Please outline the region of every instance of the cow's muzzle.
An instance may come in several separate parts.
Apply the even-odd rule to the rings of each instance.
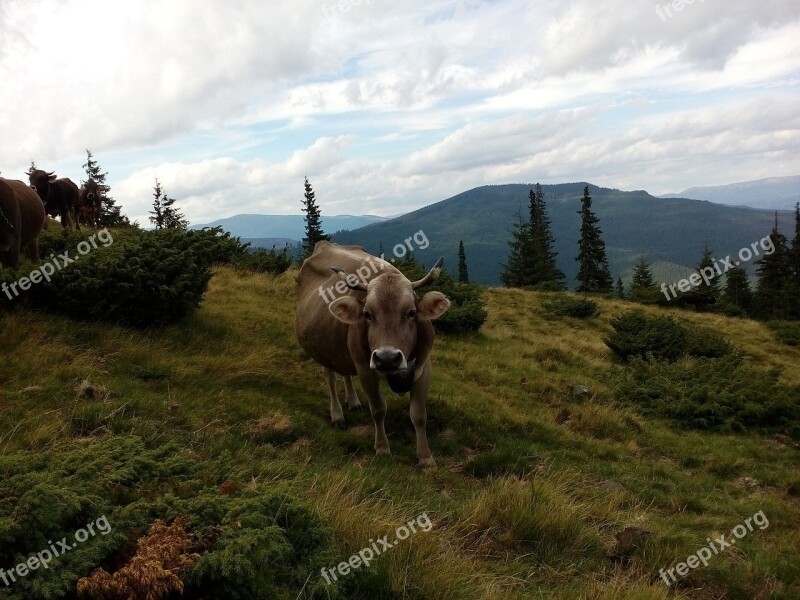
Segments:
[[[406,369],[408,365],[404,353],[398,349],[389,347],[383,347],[372,352],[370,363],[370,369],[384,373],[394,373]]]

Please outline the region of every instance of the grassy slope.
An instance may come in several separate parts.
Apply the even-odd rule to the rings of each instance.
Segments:
[[[61,455],[75,448],[136,435],[152,446],[176,439],[198,463],[200,478],[215,485],[234,479],[244,489],[284,482],[310,502],[341,543],[341,560],[425,510],[435,523],[430,533],[420,533],[390,551],[372,568],[384,571],[389,597],[406,598],[666,598],[792,598],[800,596],[800,505],[786,490],[797,478],[798,450],[757,435],[720,435],[681,431],[613,406],[612,360],[602,340],[610,318],[630,307],[623,302],[601,301],[602,316],[588,321],[549,318],[540,306],[542,296],[522,291],[488,290],[489,319],[479,336],[437,339],[430,407],[432,446],[439,468],[426,472],[417,471],[406,399],[390,394],[387,429],[394,454],[391,459],[373,458],[369,413],[346,413],[353,430],[339,433],[328,426],[327,397],[321,373],[300,351],[293,339],[293,272],[276,279],[218,268],[201,310],[185,324],[147,333],[23,312],[0,318],[0,453],[31,452]],[[735,341],[758,367],[780,366],[786,383],[800,383],[800,350],[777,345],[768,329],[758,323],[680,311],[678,319],[710,325]],[[760,509],[769,517],[770,528],[753,532],[704,568],[692,570],[677,593],[657,580],[658,569],[673,566],[704,545],[708,536],[726,533]],[[632,524],[652,533],[628,565],[616,565],[606,557],[618,531]],[[292,422],[285,443],[272,446],[248,430],[258,419],[280,413]],[[109,388],[115,393],[108,401],[77,399],[72,384],[78,377]],[[565,390],[574,383],[586,384],[592,392],[588,400],[570,401]],[[602,481],[620,482],[624,490],[608,492]]]

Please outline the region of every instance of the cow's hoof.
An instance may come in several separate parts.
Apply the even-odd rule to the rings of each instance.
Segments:
[[[347,429],[347,425],[345,419],[341,419],[339,420],[332,421],[332,425],[337,428],[341,430],[345,430]]]
[[[436,467],[436,462],[432,457],[423,458],[419,459],[418,464],[419,468],[423,469],[427,469]]]

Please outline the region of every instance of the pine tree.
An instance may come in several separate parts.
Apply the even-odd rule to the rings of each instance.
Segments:
[[[103,172],[90,150],[86,148],[87,158],[87,163],[82,165],[86,173],[88,178],[92,179],[98,184],[101,197],[101,202],[100,213],[98,217],[98,222],[101,227],[122,227],[131,225],[128,217],[121,213],[121,207],[117,206],[115,199],[109,196],[110,187],[106,182],[107,172]]]
[[[566,276],[557,266],[556,259],[557,254],[553,248],[555,241],[551,231],[551,221],[547,215],[545,197],[542,187],[537,183],[529,193],[529,205],[532,249],[533,277],[529,284],[534,285],[541,283],[554,283],[565,289]]]
[[[800,202],[797,202],[795,209],[795,234],[792,243],[792,263],[793,267],[795,284],[798,291],[800,291]]]
[[[620,277],[618,277],[616,284],[616,286],[615,293],[618,298],[625,298],[624,284],[623,283]]]
[[[149,212],[152,216],[148,219],[154,224],[156,229],[186,229],[188,222],[184,216],[174,204],[176,200],[167,195],[157,178],[155,180],[153,210]]]
[[[592,211],[589,187],[585,186],[583,196],[581,200],[581,208],[578,212],[581,216],[581,224],[579,246],[579,253],[576,259],[579,263],[577,278],[579,285],[576,291],[583,292],[610,292],[613,284],[606,254],[605,245],[601,237],[602,233],[598,226],[599,221]]]
[[[305,236],[302,241],[302,245],[303,255],[301,260],[309,257],[312,253],[317,242],[330,239],[330,237],[324,233],[321,223],[321,213],[315,199],[315,194],[307,176],[304,182],[304,198],[302,211],[306,213],[305,220]]]
[[[509,243],[509,256],[507,262],[501,265],[500,281],[505,287],[524,287],[531,284],[534,271],[532,257],[532,241],[530,233],[530,222],[523,219],[521,213],[518,212],[516,222],[512,227]]]
[[[469,278],[465,252],[463,241],[464,240],[460,240],[458,248],[458,281],[460,282],[469,283]]]
[[[774,247],[774,251],[766,256],[766,254],[756,262],[756,269],[758,278],[754,300],[756,315],[768,319],[775,318],[784,319],[789,317],[792,300],[791,295],[791,281],[793,276],[787,238],[778,231],[778,220],[776,211],[775,224],[770,234],[771,241]]]
[[[745,269],[741,266],[737,265],[726,272],[725,277],[725,285],[722,294],[723,299],[728,303],[748,312],[752,309],[753,298],[753,294],[750,286],[749,277]]]
[[[719,299],[720,293],[720,283],[717,278],[717,273],[715,269],[715,263],[713,253],[706,244],[700,261],[696,268],[697,272],[702,274],[704,269],[710,268],[713,274],[708,283],[703,278],[700,284],[696,287],[696,291],[712,296]]]
[[[655,284],[653,273],[642,254],[635,265],[632,277],[631,292],[649,289],[653,288]]]
[[[154,192],[153,210],[148,212],[151,216],[148,218],[152,224],[154,224],[156,229],[164,229],[164,223],[163,196],[163,190],[160,183],[156,177],[155,181]]]

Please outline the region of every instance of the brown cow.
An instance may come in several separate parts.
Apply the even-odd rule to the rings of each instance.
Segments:
[[[384,427],[386,404],[379,390],[380,377],[385,377],[393,390],[398,393],[410,392],[410,416],[416,432],[417,456],[421,467],[434,466],[426,435],[426,400],[432,372],[430,357],[434,339],[434,331],[431,321],[442,315],[451,303],[441,292],[429,292],[420,299],[414,291],[434,282],[441,270],[441,259],[422,280],[411,282],[397,269],[386,261],[370,255],[360,246],[341,246],[323,241],[316,244],[313,254],[304,261],[297,279],[296,336],[302,348],[324,368],[330,395],[330,411],[332,423],[345,428],[344,415],[336,393],[336,373],[344,377],[349,409],[360,407],[351,378],[357,374],[368,396],[375,427],[375,449],[378,454],[390,454],[389,446]]]
[[[91,178],[83,183],[80,190],[79,199],[76,209],[78,216],[78,220],[92,227],[98,228],[102,201],[102,193],[109,189],[105,186],[99,184]]]
[[[19,255],[21,251],[33,262],[39,262],[38,237],[46,222],[45,210],[39,197],[22,181],[0,178],[0,264],[4,267],[17,268],[19,260]]]
[[[28,170],[28,174],[31,188],[38,194],[44,204],[46,213],[51,216],[60,216],[62,225],[65,229],[69,227],[80,229],[75,213],[75,209],[78,202],[79,192],[77,185],[68,178],[57,179],[53,172],[48,173],[42,170]]]

